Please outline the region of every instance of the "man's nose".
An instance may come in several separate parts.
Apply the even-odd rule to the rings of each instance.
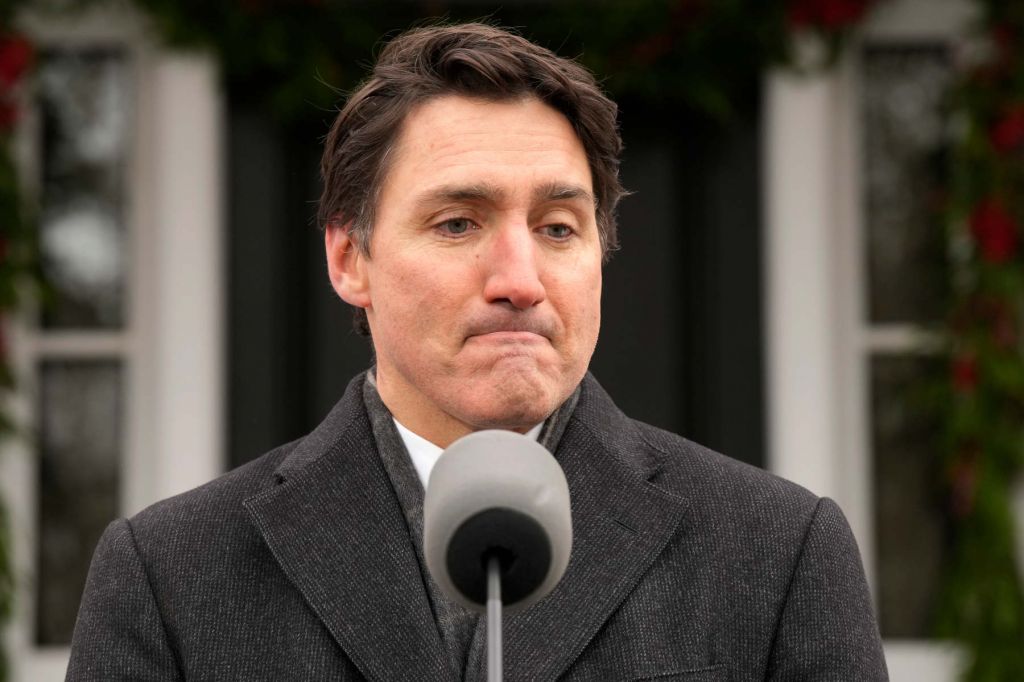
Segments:
[[[486,277],[484,292],[485,299],[490,303],[507,301],[517,308],[525,310],[543,301],[546,295],[538,267],[537,245],[532,232],[526,224],[504,225],[496,232],[487,254]]]

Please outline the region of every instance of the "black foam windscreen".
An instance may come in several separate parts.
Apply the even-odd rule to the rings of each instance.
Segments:
[[[490,558],[497,558],[501,570],[502,602],[509,606],[516,604],[539,587],[549,572],[551,561],[551,543],[542,526],[529,515],[508,508],[490,508],[475,514],[460,525],[449,541],[447,556],[448,570],[454,585],[469,599],[483,605],[487,598],[487,565]]]

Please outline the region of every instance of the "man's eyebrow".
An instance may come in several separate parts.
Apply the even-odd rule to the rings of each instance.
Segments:
[[[506,198],[507,194],[503,188],[492,184],[480,183],[467,185],[444,185],[430,189],[417,198],[416,203],[423,205],[453,201],[484,201],[497,203]],[[593,205],[595,200],[591,192],[580,185],[552,182],[537,187],[533,192],[533,200],[538,203],[555,201],[582,200]]]
[[[537,202],[576,200],[583,200],[595,206],[595,200],[591,192],[579,185],[559,183],[556,182],[543,185],[535,189],[533,198]]]
[[[502,200],[506,194],[502,188],[487,184],[472,184],[470,185],[443,185],[427,191],[417,198],[417,203],[423,205],[451,201],[487,201],[496,202]]]

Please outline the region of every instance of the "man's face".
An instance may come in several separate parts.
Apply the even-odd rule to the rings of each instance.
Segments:
[[[484,428],[527,429],[545,419],[571,393],[587,371],[599,330],[602,255],[596,222],[591,175],[583,147],[565,116],[534,98],[498,103],[447,95],[422,104],[407,117],[380,195],[368,258],[354,250],[342,228],[333,228],[327,237],[329,264],[333,246],[339,266],[332,265],[332,280],[343,298],[366,309],[377,358],[377,382],[381,397],[401,423],[442,447],[468,432]],[[348,281],[338,271],[351,273]]]

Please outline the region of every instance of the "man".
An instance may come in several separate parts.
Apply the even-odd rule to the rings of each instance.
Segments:
[[[880,680],[887,674],[856,545],[838,507],[791,484],[622,415],[587,370],[598,336],[602,261],[616,243],[615,206],[621,196],[616,110],[586,70],[503,30],[475,24],[419,29],[397,37],[384,49],[369,80],[354,93],[336,119],[324,151],[322,217],[330,282],[371,336],[377,365],[352,381],[337,407],[313,433],[198,489],[111,524],[98,547],[75,631],[69,680],[275,679],[477,680],[485,674],[484,623],[440,595],[424,566],[421,543],[423,490],[440,449],[475,429],[500,428],[532,434],[554,453],[570,483],[574,529],[572,556],[565,577],[546,599],[505,621],[505,672],[508,680]]]

